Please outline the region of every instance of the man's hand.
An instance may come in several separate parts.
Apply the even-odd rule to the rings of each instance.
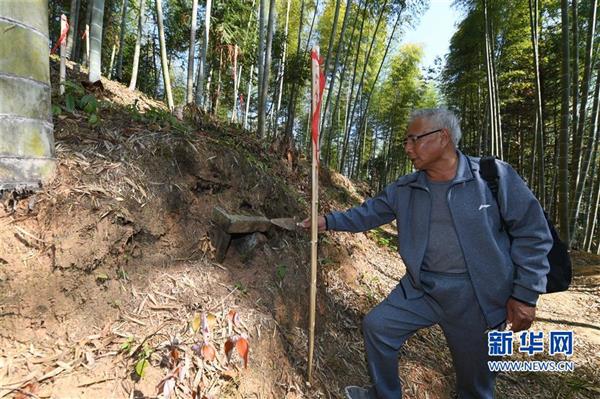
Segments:
[[[323,216],[318,216],[317,221],[318,219],[318,232],[322,232],[326,231],[326,224],[325,217]],[[309,230],[311,227],[311,218],[309,217],[300,222],[298,225],[306,230]]]
[[[536,307],[520,302],[513,298],[509,298],[507,304],[507,324],[511,324],[511,331],[516,332],[529,329],[535,317]]]

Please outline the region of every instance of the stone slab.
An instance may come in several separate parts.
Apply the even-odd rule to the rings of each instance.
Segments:
[[[271,222],[268,218],[261,216],[251,216],[230,214],[220,207],[213,207],[213,221],[225,232],[231,234],[262,232],[267,232],[271,226]]]

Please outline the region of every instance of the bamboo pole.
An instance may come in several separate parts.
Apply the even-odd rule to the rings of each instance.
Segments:
[[[233,71],[232,76],[233,74],[233,82],[234,90],[233,101],[233,105],[231,119],[231,123],[237,123],[237,115],[236,110],[237,112],[238,85],[239,83],[237,62],[238,56],[238,46],[234,45],[233,63],[232,67]],[[241,64],[240,67],[241,70]]]
[[[89,24],[86,24],[85,33],[85,43],[86,61],[86,65],[89,69],[90,51],[90,45],[89,32],[90,34]]]
[[[248,88],[246,100],[246,106],[244,115],[243,128],[243,129],[247,129],[248,127],[247,123],[248,121],[248,117],[249,107],[252,89],[252,79],[254,67],[254,65],[251,65],[250,70],[248,81]]]
[[[65,91],[66,66],[67,37],[64,37],[60,45],[60,58],[59,81],[59,91],[60,95],[63,95]],[[69,30],[68,26],[66,14],[62,14],[60,20],[60,27],[61,37],[64,31]]]
[[[309,335],[308,372],[308,382],[312,383],[312,370],[314,354],[315,326],[316,317],[317,271],[318,215],[318,192],[319,134],[320,117],[321,99],[325,81],[324,76],[321,70],[321,60],[319,54],[319,47],[317,46],[311,51],[312,87],[312,99],[311,103],[312,117],[312,187],[311,214],[311,268],[310,291]]]
[[[118,36],[115,35],[115,40],[113,44],[112,49],[107,77],[110,81],[112,78],[112,74],[114,67],[114,62],[117,49],[117,42]]]

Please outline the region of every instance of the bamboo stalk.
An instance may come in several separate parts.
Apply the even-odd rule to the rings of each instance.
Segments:
[[[60,58],[59,81],[60,82],[59,91],[60,95],[63,95],[65,91],[65,84],[64,84],[66,76],[66,62],[67,42],[67,38],[65,37],[60,45]],[[62,14],[60,20],[60,30],[61,34],[66,31],[68,25],[67,22],[67,18],[65,14]]]
[[[86,24],[85,33],[85,44],[86,60],[86,64],[89,69],[90,51],[90,45],[89,32],[90,34],[89,24]]]
[[[316,313],[317,251],[318,235],[318,143],[319,141],[317,137],[317,141],[313,140],[312,151],[312,189],[311,212],[311,267],[310,290],[309,336],[308,369],[308,382],[312,383],[312,374],[314,351]],[[320,83],[319,72],[320,74],[319,57],[319,49],[317,45],[313,51],[316,52],[317,60],[311,57],[312,75],[312,93],[311,114],[314,115],[320,105],[319,99],[320,93],[319,87]]]
[[[248,81],[248,88],[246,100],[246,106],[244,115],[243,128],[243,129],[247,129],[248,128],[247,121],[248,123],[248,118],[249,106],[251,97],[252,87],[252,79],[254,67],[254,65],[251,65],[250,70]]]

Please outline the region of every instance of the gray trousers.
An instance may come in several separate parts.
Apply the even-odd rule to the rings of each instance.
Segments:
[[[470,279],[467,273],[456,274],[427,272],[421,271],[422,291],[418,290],[404,280],[389,295],[386,299],[368,313],[363,320],[363,330],[369,370],[373,385],[370,393],[373,398],[382,399],[398,399],[402,397],[401,384],[398,374],[398,352],[407,339],[419,329],[439,324],[443,331],[450,349],[456,374],[458,399],[485,399],[494,397],[495,373],[489,372],[488,365],[487,325],[474,293]]]

